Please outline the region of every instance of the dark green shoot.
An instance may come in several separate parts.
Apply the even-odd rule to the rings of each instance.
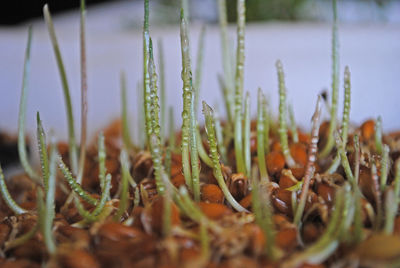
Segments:
[[[88,88],[87,83],[87,70],[86,51],[85,28],[85,18],[86,14],[85,5],[85,0],[81,0],[80,13],[80,52],[81,74],[81,134],[80,151],[79,160],[78,173],[77,177],[78,183],[81,183],[83,175],[86,157],[86,147],[87,125],[87,115],[88,111],[87,92]]]
[[[250,110],[250,95],[247,91],[245,99],[244,116],[244,124],[243,129],[244,127],[243,140],[244,138],[243,143],[244,156],[246,171],[245,175],[248,177],[250,176],[251,168],[251,157],[250,136],[250,129],[251,125]]]
[[[332,0],[333,10],[333,15],[332,38],[332,101],[330,115],[330,121],[328,133],[328,138],[327,142],[325,146],[320,153],[320,157],[322,158],[326,157],[330,153],[333,148],[335,144],[334,133],[336,131],[337,117],[338,102],[339,80],[339,49],[338,34],[337,11],[337,7],[336,0]]]
[[[294,167],[296,164],[294,160],[290,154],[288,142],[287,127],[287,119],[286,112],[287,108],[286,103],[286,88],[285,84],[283,68],[282,64],[280,60],[276,61],[277,74],[278,72],[279,90],[279,131],[278,129],[282,152],[285,158],[286,164],[290,167]]]
[[[37,112],[37,131],[38,149],[40,157],[41,168],[43,181],[44,190],[46,193],[48,189],[49,171],[48,155],[47,151],[45,134],[41,121],[39,112]]]
[[[301,220],[304,210],[307,199],[310,183],[315,171],[315,163],[317,156],[318,151],[319,129],[320,125],[321,105],[321,98],[319,95],[318,98],[316,108],[314,114],[312,118],[311,141],[309,145],[308,152],[308,159],[307,164],[305,168],[305,174],[303,179],[303,183],[299,202],[297,206],[296,212],[294,218],[294,224],[298,226],[301,222]]]
[[[265,126],[264,121],[265,123],[264,112],[264,107],[263,100],[264,96],[260,88],[259,87],[258,91],[257,120],[257,151],[258,165],[260,174],[260,178],[262,182],[267,182],[269,181],[269,177],[267,172],[265,160],[265,148],[264,144],[265,130]]]
[[[76,144],[73,113],[72,104],[70,96],[70,92],[66,74],[64,65],[58,43],[54,27],[50,13],[47,4],[44,4],[43,11],[44,15],[53,48],[61,79],[62,86],[64,95],[64,99],[66,104],[66,108],[68,125],[69,151],[71,167],[74,174],[78,173],[78,156]]]
[[[122,122],[122,135],[124,147],[128,150],[132,148],[132,144],[130,136],[130,129],[128,117],[127,106],[127,92],[126,79],[125,72],[122,71],[120,75],[121,95],[121,100],[122,108],[121,106]]]
[[[219,158],[215,133],[214,120],[213,112],[211,108],[203,100],[203,113],[205,117],[206,132],[207,132],[209,147],[210,145],[210,156],[213,162],[213,172],[216,179],[226,199],[233,208],[238,211],[248,211],[240,205],[234,198],[230,192],[226,184],[222,174],[221,166]]]
[[[27,213],[27,210],[24,209],[17,204],[12,197],[8,191],[4,176],[1,166],[0,167],[0,186],[1,196],[7,205],[16,215],[20,214]]]
[[[244,46],[245,44],[244,40],[245,36],[245,0],[237,0],[237,40],[236,63],[235,86],[235,100],[234,113],[235,117],[234,122],[234,142],[236,162],[236,166],[237,172],[241,173],[246,174],[246,168],[244,160],[243,144],[242,133],[242,106],[244,74],[244,70],[245,50]]]
[[[288,107],[290,122],[290,126],[292,135],[292,139],[293,143],[298,143],[299,141],[298,133],[297,128],[297,127],[294,114],[293,106],[290,103]]]
[[[29,162],[26,150],[25,135],[26,108],[27,104],[26,105],[28,94],[28,84],[30,69],[30,55],[32,39],[32,26],[30,26],[28,32],[28,37],[26,49],[25,53],[24,68],[22,86],[20,102],[19,110],[18,123],[18,148],[19,158],[22,166],[27,174],[31,178],[37,183],[41,184],[41,179],[39,174],[33,169]]]

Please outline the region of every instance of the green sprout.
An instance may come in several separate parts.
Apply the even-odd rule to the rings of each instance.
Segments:
[[[149,139],[151,135],[153,130],[152,125],[151,111],[150,80],[150,75],[148,70],[149,62],[149,47],[150,43],[149,28],[149,0],[144,0],[144,16],[143,39],[143,90],[144,108],[144,112],[146,132],[147,147],[150,148],[149,143],[150,143]]]
[[[389,155],[390,149],[388,145],[384,144],[383,147],[381,158],[381,170],[380,174],[381,174],[380,186],[380,190],[383,192],[384,192],[386,187],[388,175],[389,165]]]
[[[73,173],[77,174],[78,168],[78,159],[75,136],[74,123],[72,104],[71,100],[69,87],[66,74],[64,65],[58,43],[54,27],[49,9],[46,3],[43,8],[44,17],[47,25],[50,38],[53,48],[56,59],[57,65],[59,70],[62,86],[64,95],[64,99],[66,103],[66,107],[68,126],[69,149],[70,161]]]
[[[43,184],[45,192],[47,192],[48,188],[49,174],[49,167],[47,150],[46,145],[45,134],[40,117],[39,111],[38,113],[37,111],[37,131],[38,149],[40,157],[41,168],[42,172]]]
[[[160,122],[161,129],[161,137],[162,141],[163,141],[165,137],[166,121],[166,94],[165,73],[165,69],[164,48],[163,44],[162,39],[158,39],[159,62],[159,67],[160,87],[160,107],[161,123]]]
[[[127,105],[128,107],[127,100],[127,94],[126,79],[125,72],[122,71],[120,75],[121,95],[121,101],[122,105],[121,109],[122,121],[122,135],[124,147],[127,149],[132,148],[132,143],[130,137],[130,129],[128,119]]]
[[[330,115],[330,120],[328,132],[327,141],[324,147],[320,153],[321,158],[327,157],[333,148],[335,144],[334,135],[335,130],[336,132],[337,116],[338,103],[339,79],[339,49],[338,34],[337,11],[337,5],[336,0],[332,0],[333,10],[333,15],[332,38],[332,99]]]
[[[225,197],[231,206],[236,210],[240,212],[243,211],[248,211],[240,205],[234,198],[230,192],[224,180],[221,168],[218,151],[215,133],[215,128],[214,123],[213,112],[210,106],[208,106],[203,100],[203,113],[205,117],[205,122],[208,139],[208,141],[210,148],[210,156],[213,162],[213,172],[216,179]]]
[[[245,174],[248,176],[250,175],[251,165],[251,158],[250,137],[250,130],[251,124],[250,126],[251,121],[250,114],[250,95],[247,91],[245,99],[244,118],[244,124],[243,147],[246,172]]]
[[[269,154],[269,136],[270,124],[271,122],[268,110],[267,101],[265,96],[263,94],[262,97],[262,105],[264,121],[264,147],[265,153]]]
[[[245,57],[244,52],[245,24],[245,0],[238,0],[237,3],[237,40],[236,63],[235,86],[235,100],[234,113],[235,117],[234,124],[234,142],[236,162],[236,167],[238,172],[241,173],[246,174],[246,168],[244,160],[243,148],[242,131],[242,106],[244,71],[244,61]]]
[[[383,210],[381,198],[382,196],[381,190],[380,192],[379,177],[378,172],[376,164],[375,159],[371,159],[371,175],[373,183],[372,185],[376,204],[376,215],[374,223],[374,229],[379,230],[381,226],[383,218]]]
[[[262,92],[261,88],[258,89],[257,122],[257,152],[258,164],[260,175],[261,182],[262,181],[267,182],[269,181],[269,177],[267,172],[265,160],[265,145],[264,141],[265,135],[265,122],[266,120],[264,116],[264,103],[263,105],[264,96]]]
[[[354,167],[354,177],[355,185],[358,185],[357,186],[354,192],[355,207],[354,218],[354,239],[355,243],[359,243],[362,239],[363,235],[362,208],[361,199],[362,195],[361,192],[358,186],[359,177],[360,157],[360,143],[359,136],[355,134],[354,139],[355,160]]]
[[[215,125],[216,135],[218,146],[218,147],[223,163],[227,163],[228,162],[227,151],[225,144],[224,146],[223,132],[220,120],[218,111],[216,110],[214,111]]]
[[[169,120],[168,118],[169,124],[169,133],[168,146],[166,150],[165,163],[166,164],[164,164],[167,175],[170,176],[171,174],[172,154],[175,150],[175,128],[174,121],[175,123],[174,116],[174,112],[173,107],[169,107]]]
[[[398,202],[396,201],[396,197],[392,188],[389,188],[385,196],[385,216],[384,233],[388,234],[389,235],[393,234],[395,220],[398,208]]]
[[[85,0],[81,0],[80,11],[80,52],[81,74],[81,133],[80,152],[79,159],[78,174],[77,179],[80,184],[82,180],[84,169],[86,154],[86,147],[87,125],[87,115],[88,111],[87,94],[88,87],[87,84],[87,69],[86,52],[85,29],[85,17],[86,13],[85,4]]]
[[[318,98],[316,108],[314,114],[312,118],[311,141],[309,145],[308,154],[308,160],[305,169],[305,174],[303,179],[303,183],[299,202],[297,206],[296,211],[294,218],[294,224],[299,226],[303,213],[307,199],[310,182],[314,174],[315,168],[315,162],[317,157],[318,147],[320,121],[321,109],[321,98],[319,95]]]
[[[205,25],[203,25],[200,32],[200,37],[199,37],[197,54],[196,61],[195,76],[194,85],[195,103],[195,114],[197,115],[198,110],[199,96],[202,74],[203,59],[205,38],[206,29]]]
[[[287,128],[286,117],[286,90],[284,76],[283,68],[282,64],[280,60],[276,61],[277,74],[278,72],[279,90],[279,131],[278,129],[283,156],[284,154],[286,164],[290,167],[294,167],[296,164],[294,160],[290,154],[288,142]]]
[[[382,118],[379,116],[375,122],[375,137],[374,135],[375,141],[376,153],[381,155],[383,151],[382,134]]]
[[[34,170],[30,164],[27,156],[25,140],[25,132],[26,110],[26,106],[28,91],[28,84],[30,69],[30,55],[32,39],[32,26],[30,26],[28,30],[28,37],[26,49],[25,54],[24,69],[21,94],[19,110],[18,123],[18,148],[19,158],[22,166],[27,174],[31,178],[37,183],[41,183],[41,179],[39,174]]]
[[[294,114],[293,106],[291,105],[288,106],[288,107],[290,122],[290,126],[292,134],[292,137],[293,143],[297,143],[299,142],[299,138],[298,134],[297,127]]]
[[[6,186],[4,175],[1,166],[0,167],[0,187],[1,195],[4,201],[11,210],[17,215],[25,213],[29,212],[28,211],[19,206],[14,200],[10,194],[7,188],[7,184]]]
[[[128,206],[129,189],[130,165],[126,149],[122,149],[120,155],[121,168],[122,178],[122,184],[121,188],[119,206],[116,214],[114,218],[114,219],[119,220],[125,212]]]

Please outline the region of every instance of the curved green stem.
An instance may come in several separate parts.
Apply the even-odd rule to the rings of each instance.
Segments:
[[[20,102],[19,110],[18,123],[18,148],[19,158],[22,166],[27,174],[31,178],[37,183],[41,184],[41,179],[39,174],[34,170],[30,164],[27,156],[25,138],[25,130],[26,112],[28,89],[28,83],[30,71],[30,55],[32,39],[32,26],[29,26],[28,33],[28,37],[26,49],[25,54],[24,66],[22,86]]]
[[[206,124],[206,128],[210,150],[210,156],[213,162],[213,172],[216,179],[225,197],[232,207],[239,212],[244,211],[248,211],[240,205],[234,198],[230,192],[224,180],[221,168],[219,157],[216,140],[214,123],[213,112],[211,108],[203,100],[203,113],[205,117]]]
[[[28,211],[22,208],[14,201],[7,188],[7,184],[6,186],[4,175],[0,164],[0,189],[1,195],[4,201],[7,205],[14,213],[18,215],[19,214],[27,213]]]
[[[66,106],[68,126],[69,148],[70,161],[73,173],[77,174],[78,170],[78,159],[75,136],[74,123],[72,104],[70,96],[70,92],[64,65],[59,47],[54,27],[50,13],[47,4],[44,4],[43,11],[44,15],[54,52],[61,79]]]

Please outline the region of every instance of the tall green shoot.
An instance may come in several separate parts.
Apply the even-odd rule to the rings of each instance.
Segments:
[[[243,128],[244,126],[243,137],[243,146],[244,156],[246,171],[245,175],[249,177],[250,176],[251,168],[251,157],[250,136],[250,129],[251,125],[250,110],[250,96],[249,92],[247,92],[245,97],[244,114],[244,122]]]
[[[261,88],[259,88],[258,91],[257,113],[257,154],[259,171],[260,173],[260,177],[261,181],[267,182],[269,181],[269,177],[267,172],[265,160],[265,148],[264,144],[265,132],[265,126],[264,121],[266,120],[264,117],[264,111],[263,98],[264,96],[262,92]]]
[[[71,166],[73,173],[77,174],[78,170],[78,156],[77,152],[75,135],[74,124],[73,112],[71,99],[70,92],[65,69],[57,39],[52,19],[47,4],[44,4],[43,11],[44,15],[54,52],[56,59],[57,64],[59,71],[62,85],[66,107],[68,126],[69,153]]]

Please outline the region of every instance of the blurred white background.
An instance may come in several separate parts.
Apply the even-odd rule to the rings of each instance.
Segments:
[[[318,94],[324,89],[330,91],[331,79],[331,24],[320,20],[319,22],[276,22],[248,24],[246,31],[245,90],[251,92],[253,116],[256,109],[256,90],[260,86],[270,99],[274,111],[277,111],[278,91],[275,61],[281,59],[285,69],[288,101],[293,104],[297,122],[307,130],[310,126],[310,120]],[[340,104],[343,102],[343,72],[345,65],[349,65],[352,76],[352,98],[351,121],[358,124],[367,119],[382,116],[384,130],[400,129],[400,4],[394,0],[384,20],[377,20],[379,13],[372,13],[372,20],[364,20],[369,11],[358,13],[339,1],[339,30],[341,79],[340,86]],[[91,133],[105,126],[120,115],[120,93],[119,78],[121,69],[127,73],[127,79],[132,136],[137,136],[137,84],[142,78],[142,49],[141,28],[143,17],[142,1],[123,1],[89,8],[87,14],[87,27],[89,126]],[[40,111],[46,129],[54,129],[58,137],[66,138],[66,117],[61,84],[52,48],[44,22],[40,20],[33,20],[34,30],[29,87],[27,129],[34,134],[36,111]],[[23,64],[28,24],[0,28],[0,129],[16,133],[19,99],[21,91]],[[162,6],[151,5],[151,21],[150,32],[154,41],[162,39],[165,51],[167,103],[175,107],[175,116],[179,124],[180,120],[182,83],[180,79],[181,61],[178,24],[174,23],[163,24],[158,15],[170,18],[179,18],[177,9],[166,9]],[[69,81],[78,136],[80,121],[79,24],[78,10],[53,17]],[[217,74],[222,72],[220,40],[218,25],[214,23],[207,26],[203,73],[199,99],[223,108],[222,99],[218,85]],[[197,43],[202,21],[193,20],[190,31],[193,73],[196,60]],[[231,24],[230,37],[235,45],[235,26]],[[197,16],[195,11],[205,7],[192,7],[193,18]],[[214,21],[216,13],[215,9],[207,20]],[[329,9],[318,7],[330,16]],[[310,8],[310,16],[317,11]],[[342,110],[340,105],[339,117]],[[157,58],[157,46],[155,52]]]

